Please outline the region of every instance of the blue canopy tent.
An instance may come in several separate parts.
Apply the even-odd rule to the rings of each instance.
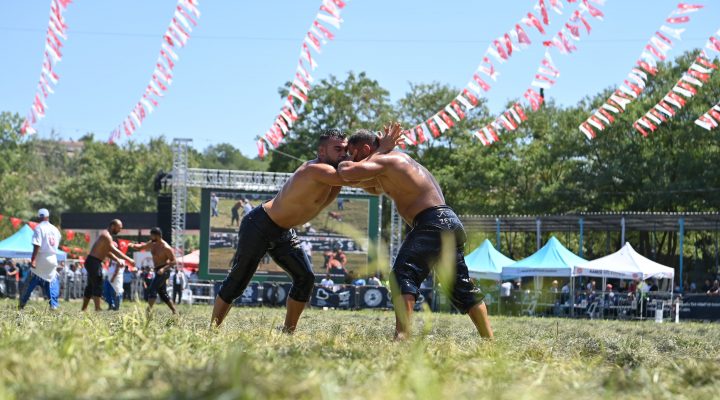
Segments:
[[[465,257],[465,261],[468,266],[470,277],[476,279],[501,280],[502,267],[515,263],[515,261],[509,258],[494,248],[490,241],[486,239],[479,247]]]
[[[21,229],[9,237],[1,241],[0,242],[0,258],[17,258],[30,259],[33,251],[32,239],[33,235],[33,229],[28,225],[24,225]],[[65,252],[58,250],[57,255],[58,261],[66,260],[67,256]]]
[[[502,272],[503,278],[517,278],[529,276],[540,277],[548,276],[553,277],[571,277],[572,269],[577,265],[586,264],[586,260],[576,255],[562,245],[556,237],[552,236],[549,240],[542,248],[532,255],[511,265],[503,267]]]

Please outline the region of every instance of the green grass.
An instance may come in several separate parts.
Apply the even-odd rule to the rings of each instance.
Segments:
[[[416,339],[403,344],[390,341],[393,315],[385,311],[361,312],[308,310],[295,336],[279,335],[273,328],[282,322],[284,309],[234,309],[218,331],[208,331],[209,306],[180,307],[180,316],[174,319],[162,305],[147,319],[141,304],[124,303],[122,312],[78,313],[79,303],[62,303],[60,312],[50,313],[44,303],[32,302],[24,312],[14,310],[15,303],[4,299],[0,303],[0,398],[223,398],[305,398],[404,398],[574,399],[607,398],[690,399],[717,398],[720,385],[720,326],[713,324],[593,321],[493,317],[496,340],[489,342],[479,339],[467,317],[447,314],[416,314]]]

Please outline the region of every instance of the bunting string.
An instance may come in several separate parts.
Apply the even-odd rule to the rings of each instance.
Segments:
[[[426,142],[430,136],[436,138],[466,117],[466,112],[477,106],[480,98],[490,91],[500,74],[496,67],[496,63],[501,64],[507,61],[516,53],[532,45],[532,41],[526,29],[533,33],[536,29],[539,35],[546,35],[545,27],[550,24],[550,15],[547,9],[549,4],[551,9],[558,14],[563,14],[563,0],[538,0],[534,7],[535,12],[529,12],[509,31],[493,40],[485,52],[472,78],[461,92],[450,103],[431,117],[413,128],[402,133],[406,144],[415,145]],[[592,10],[591,15],[597,15],[596,18],[603,18],[603,13],[588,0],[564,0],[568,3],[580,3],[573,16],[574,22],[581,23],[590,31],[590,25],[584,17],[578,10]],[[566,36],[558,38],[560,47],[569,42]],[[596,4],[603,4],[605,0],[591,0]],[[580,28],[576,25],[568,23],[574,31]]]
[[[591,33],[591,26],[585,18],[585,14],[602,21],[603,15],[600,9],[584,2],[571,16],[568,21],[550,40],[543,43],[546,48],[545,53],[539,64],[528,89],[524,92],[523,97],[527,104],[523,105],[521,101],[516,102],[485,126],[473,132],[473,136],[486,146],[498,141],[503,132],[515,131],[521,124],[527,120],[527,112],[539,110],[545,99],[535,88],[544,89],[550,89],[555,85],[560,75],[560,71],[556,66],[550,53],[554,49],[561,54],[566,55],[573,53],[578,50],[575,43],[581,40],[581,31],[579,23],[583,24],[586,36]]]
[[[702,115],[695,121],[695,124],[709,131],[714,129],[720,126],[720,101]]]
[[[341,12],[346,6],[345,0],[323,0],[319,10],[304,37],[301,47],[295,75],[292,81],[288,95],[279,114],[275,119],[271,127],[262,137],[258,137],[257,142],[258,154],[261,159],[267,154],[266,146],[277,148],[298,118],[298,112],[308,99],[308,94],[314,81],[313,73],[318,67],[317,56],[321,54],[322,48],[335,38],[336,31],[340,29],[342,21]]]
[[[173,15],[169,25],[162,37],[160,50],[150,80],[146,86],[141,97],[130,112],[110,134],[108,142],[113,143],[118,141],[124,132],[126,136],[130,136],[141,127],[145,119],[155,110],[173,82],[173,71],[179,59],[177,50],[186,46],[194,29],[198,24],[197,20],[201,17],[198,0],[178,0],[173,10]]]
[[[663,98],[641,117],[633,123],[633,127],[645,137],[656,130],[665,122],[676,114],[679,110],[683,109],[688,101],[697,94],[698,90],[704,86],[709,80],[718,67],[714,62],[715,57],[720,53],[720,29],[707,40],[701,53],[667,94]],[[711,114],[716,110],[710,109]]]
[[[639,59],[631,70],[626,79],[604,104],[582,123],[579,127],[580,131],[590,139],[596,137],[596,130],[602,131],[613,123],[615,119],[612,115],[624,112],[628,105],[638,98],[643,92],[650,78],[657,74],[657,62],[666,60],[676,41],[681,40],[681,35],[686,29],[677,27],[690,21],[688,14],[701,10],[704,6],[678,3],[649,41],[644,47]]]
[[[30,110],[25,119],[23,120],[20,131],[22,135],[36,133],[35,124],[41,119],[45,117],[47,109],[47,99],[49,95],[54,93],[54,88],[57,84],[59,80],[59,75],[55,72],[56,66],[62,59],[62,48],[67,38],[67,31],[68,27],[64,18],[64,14],[72,0],[51,0],[50,13],[46,35],[41,72],[37,87]]]

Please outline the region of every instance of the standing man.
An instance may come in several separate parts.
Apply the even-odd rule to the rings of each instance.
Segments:
[[[182,269],[176,266],[175,271],[171,279],[173,284],[173,302],[176,304],[180,304],[182,300],[182,295],[184,290],[187,286],[187,277]]]
[[[210,201],[211,207],[211,217],[216,217],[219,215],[218,210],[219,199],[215,193],[211,193]]]
[[[121,302],[122,302],[124,289],[123,286],[123,277],[125,269],[125,264],[122,260],[119,262],[111,261],[108,270],[108,278],[105,282],[104,287],[104,297],[109,306],[109,310],[119,311]]]
[[[150,284],[147,291],[148,295],[148,311],[150,311],[155,303],[158,296],[169,307],[173,314],[176,314],[176,310],[167,292],[167,282],[171,269],[176,263],[176,261],[173,248],[166,242],[162,238],[162,232],[159,227],[151,228],[150,235],[150,241],[143,244],[131,244],[129,247],[135,250],[142,251],[150,250],[153,260],[155,271],[155,275]]]
[[[103,294],[103,273],[102,264],[106,257],[119,263],[123,260],[133,266],[133,260],[119,250],[115,244],[112,236],[120,233],[122,229],[122,222],[118,219],[114,219],[110,223],[107,229],[103,230],[92,246],[90,252],[85,260],[85,268],[87,275],[87,283],[84,291],[81,311],[86,311],[91,298],[94,301],[95,311],[101,311],[100,304],[101,298]]]
[[[299,318],[313,291],[315,278],[308,257],[301,247],[293,227],[302,225],[316,216],[327,206],[335,200],[342,186],[348,184],[339,177],[336,167],[346,156],[346,137],[339,129],[328,129],[319,136],[317,158],[301,165],[274,198],[260,205],[248,213],[242,220],[238,234],[238,245],[231,263],[231,270],[222,285],[216,298],[210,323],[219,326],[229,312],[232,302],[241,295],[253,276],[263,255],[268,252],[275,262],[292,277],[293,285],[288,295],[286,316],[282,332],[290,333],[294,332]]]
[[[231,226],[235,226],[236,221],[239,225],[240,220],[239,209],[243,207],[243,202],[244,201],[240,200],[235,203],[231,209]]]
[[[466,236],[463,225],[452,209],[446,205],[443,194],[436,180],[428,170],[404,153],[393,151],[384,154],[376,151],[379,145],[377,136],[366,130],[359,130],[348,139],[348,150],[353,161],[346,161],[339,164],[338,171],[341,177],[348,181],[372,181],[377,185],[367,191],[376,194],[384,193],[394,200],[399,213],[412,228],[400,249],[393,266],[392,273],[399,287],[402,298],[393,292],[396,312],[396,339],[403,339],[409,337],[411,316],[422,282],[439,262],[443,237],[454,238],[455,279],[451,299],[456,308],[469,315],[481,336],[489,338],[493,336],[486,307],[482,300],[484,296],[471,282],[464,258],[464,247]],[[395,123],[390,131],[399,136],[399,124]]]
[[[59,305],[60,282],[57,271],[58,263],[56,255],[61,238],[59,230],[49,222],[49,211],[43,208],[38,211],[38,217],[42,220],[35,228],[34,233],[32,238],[33,250],[30,263],[32,273],[30,281],[24,293],[20,298],[19,305],[20,309],[24,308],[32,293],[36,286],[40,286],[45,294],[49,299],[50,310],[56,310]]]
[[[243,216],[248,215],[253,209],[252,205],[248,199],[244,199],[243,208]]]

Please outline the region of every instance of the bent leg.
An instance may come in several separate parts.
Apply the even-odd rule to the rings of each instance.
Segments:
[[[493,332],[488,315],[487,309],[485,303],[479,303],[474,306],[467,312],[470,318],[474,324],[480,335],[485,338],[493,339],[494,335]]]
[[[291,333],[296,329],[299,318],[311,296],[314,288],[315,278],[311,265],[306,253],[302,249],[294,231],[290,230],[278,240],[272,243],[269,252],[270,255],[277,264],[286,271],[293,281],[293,285],[288,295],[287,308],[285,323],[283,329],[284,332]]]
[[[468,314],[478,331],[482,337],[492,339],[493,334],[488,315],[487,308],[483,301],[484,295],[481,290],[474,285],[469,277],[468,269],[463,256],[463,247],[458,247],[456,255],[456,277],[454,286],[452,291],[451,300],[454,306],[462,312]]]

